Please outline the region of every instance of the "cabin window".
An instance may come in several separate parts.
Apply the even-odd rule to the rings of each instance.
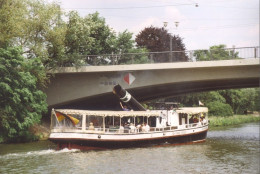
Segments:
[[[136,117],[136,125],[139,125],[143,124],[144,120],[144,117],[143,116],[140,116]]]
[[[188,124],[187,117],[189,116],[185,113],[180,113],[179,116],[179,125]]]
[[[105,117],[105,126],[106,128],[117,127],[119,128],[120,124],[120,117],[113,117],[115,116],[111,117],[107,116],[109,117]]]
[[[82,117],[81,115],[73,114],[66,114],[62,113],[58,116],[54,114],[52,114],[52,121],[53,127],[61,127],[76,128],[74,127],[80,128],[82,125]],[[62,115],[63,114],[65,115]]]
[[[93,126],[96,128],[100,128],[103,127],[103,117],[99,116],[86,116],[86,126],[89,127],[91,122],[92,124],[93,122]]]
[[[113,117],[105,117],[105,127],[108,128],[109,128],[109,127],[114,125],[114,122]]]
[[[156,117],[152,116],[148,118],[148,125],[151,127],[156,127]]]
[[[126,124],[134,123],[134,117],[123,117],[121,120],[122,124],[128,123]]]
[[[82,125],[82,116],[81,115],[73,114],[69,114],[72,118],[74,121],[73,125],[74,123],[76,127],[80,128]]]

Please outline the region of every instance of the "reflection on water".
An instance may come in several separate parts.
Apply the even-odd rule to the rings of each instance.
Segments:
[[[24,144],[0,145],[0,173],[92,173],[103,173],[107,174],[120,173],[128,173],[132,174],[141,173],[251,173],[259,173],[259,124],[255,123],[244,125],[240,127],[235,127],[226,129],[210,131],[206,142],[197,144],[176,146],[140,148],[94,151],[87,151],[83,152],[76,150],[70,150],[66,149],[59,151],[55,151],[55,145],[48,141]]]

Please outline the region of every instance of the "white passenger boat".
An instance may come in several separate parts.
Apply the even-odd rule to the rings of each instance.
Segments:
[[[181,108],[174,110],[139,111],[103,111],[81,110],[76,110],[62,109],[52,110],[51,119],[51,133],[49,139],[51,141],[58,144],[58,149],[66,148],[91,149],[116,148],[162,145],[179,144],[198,142],[205,141],[208,129],[208,109],[204,107]]]

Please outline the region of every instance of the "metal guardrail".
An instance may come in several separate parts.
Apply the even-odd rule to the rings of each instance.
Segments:
[[[83,57],[85,57],[85,61],[84,65],[88,66],[95,65],[112,65],[131,64],[154,63],[158,63],[181,62],[193,62],[200,61],[223,60],[241,59],[252,58],[258,58],[260,54],[260,46],[255,46],[253,47],[241,47],[233,48],[202,50],[175,51],[169,52],[171,51],[156,52],[134,53],[113,54],[93,55],[87,55]]]

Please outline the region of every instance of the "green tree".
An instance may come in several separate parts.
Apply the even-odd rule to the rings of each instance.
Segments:
[[[220,101],[215,101],[208,103],[207,106],[209,110],[209,115],[212,116],[231,116],[233,115],[231,106],[229,104],[218,102]]]
[[[257,111],[260,112],[260,88],[256,88],[258,89],[255,89],[255,98],[252,100],[256,101],[254,103],[253,111]]]
[[[135,48],[134,45],[134,40],[132,40],[132,35],[134,35],[126,30],[123,32],[118,34],[115,40],[115,53],[119,55],[119,56],[117,60],[117,64],[138,64],[150,62],[147,54],[144,54],[148,51],[144,48]]]
[[[199,101],[200,101],[206,105],[211,102],[216,101],[223,103],[227,102],[226,101],[225,98],[221,95],[220,95],[218,91],[211,91],[209,92],[204,92],[188,94],[181,96],[176,97],[166,100],[175,100],[181,103],[182,103],[186,106],[192,107],[193,106],[199,106]]]
[[[194,55],[197,61],[201,61],[216,60],[221,60],[234,59],[238,58],[238,53],[231,49],[232,50],[228,50],[226,47],[226,45],[220,44],[221,45],[211,46],[209,50],[196,50],[194,53]]]
[[[159,28],[151,26],[144,29],[137,35],[135,40],[137,44],[137,46],[143,48],[147,48],[149,51],[154,52],[170,51],[170,39],[172,39],[172,50],[175,51],[181,51],[179,52],[174,52],[172,55],[173,61],[188,61],[188,58],[184,51],[185,51],[185,46],[183,43],[182,38],[181,38],[177,35],[172,36],[168,31],[163,28]],[[165,54],[156,54],[153,59],[157,62],[168,62],[169,60],[169,53]]]
[[[24,24],[25,21],[24,16],[26,13],[26,4],[24,1],[16,0],[0,0],[0,47],[5,48],[12,44],[15,40],[17,37],[22,35],[22,31]]]
[[[219,116],[226,116],[231,114],[229,113],[239,114],[243,114],[248,111],[258,111],[259,109],[259,89],[251,88],[247,88],[243,89],[236,89],[222,90],[206,92],[196,93],[192,94],[188,94],[181,96],[170,98],[166,100],[169,101],[175,101],[180,103],[184,105],[185,106],[198,106],[198,101],[202,101],[201,102],[205,104],[203,105],[209,108],[213,112],[208,112],[212,115]],[[217,109],[221,107],[219,106],[224,107],[221,109]],[[231,112],[230,110],[231,107]]]
[[[39,57],[46,67],[55,66],[55,62],[60,59],[60,57],[64,56],[65,47],[64,46],[65,31],[65,26],[62,17],[63,13],[60,7],[57,3],[47,3],[42,0],[26,0],[22,1],[18,0],[1,0],[0,3],[0,47],[5,48],[9,46],[17,46],[23,48],[23,54],[27,56],[27,58],[32,58]],[[53,61],[54,57],[57,60]]]
[[[105,19],[105,18],[99,16],[99,13],[95,12],[97,13],[90,14],[87,16],[86,16],[85,20],[87,24],[90,28],[90,38],[92,38],[94,42],[93,41],[92,46],[90,50],[89,49],[89,54],[94,55],[103,54],[107,54],[113,52],[116,47],[112,44],[115,43],[112,41],[116,38],[115,34],[110,27],[106,24]]]
[[[151,60],[149,58],[149,54],[147,54],[147,50],[145,49],[138,48],[134,48],[127,51],[129,52],[125,54],[124,53],[117,56],[119,56],[117,62],[117,64],[142,64],[151,62]]]
[[[0,47],[5,48],[9,46],[18,46],[22,48],[24,54],[27,58],[32,59],[36,57],[40,58],[45,67],[49,69],[64,66],[71,66],[87,64],[107,64],[112,62],[111,57],[95,56],[94,58],[86,55],[121,54],[133,52],[134,48],[134,42],[132,39],[132,33],[128,32],[127,30],[117,35],[106,23],[105,19],[99,15],[98,12],[82,17],[76,12],[72,11],[67,14],[63,11],[57,3],[49,3],[43,0],[26,0],[22,1],[18,0],[0,0]],[[121,56],[121,62],[127,62],[128,60]],[[139,52],[144,49],[141,49],[136,51]]]
[[[227,102],[232,108],[235,114],[242,114],[246,112],[247,111],[252,111],[255,109],[256,109],[257,98],[258,94],[256,89],[252,88],[247,88],[245,89],[236,89],[224,90],[220,91],[220,94],[225,98]]]
[[[71,66],[74,64],[80,64],[80,63],[83,58],[82,56],[85,55],[89,54],[89,50],[91,50],[91,46],[94,42],[94,41],[90,36],[90,26],[89,26],[85,23],[84,18],[80,17],[78,13],[73,11],[68,14],[69,19],[66,25],[66,29],[65,42],[64,40],[65,46],[65,53],[66,51],[65,59],[61,62],[60,62],[59,66]]]
[[[134,40],[132,40],[132,33],[131,33],[126,30],[123,32],[118,34],[115,45],[115,50],[113,50],[117,53],[128,53],[132,48],[133,50],[134,44]]]
[[[65,40],[67,60],[63,62],[61,66],[70,66],[74,64],[86,63],[91,65],[96,64],[104,64],[125,63],[129,62],[129,56],[124,56],[125,53],[135,52],[139,52],[143,50],[134,48],[134,42],[132,39],[132,34],[126,30],[124,32],[116,34],[106,23],[104,18],[100,17],[98,12],[90,14],[85,17],[81,17],[77,12],[69,12],[69,20],[67,24],[67,28]],[[141,58],[134,58],[138,60]],[[117,56],[111,56],[112,54]]]
[[[36,58],[29,61],[23,57],[21,49],[15,48],[8,48],[6,49],[0,48],[0,72],[1,76],[0,83],[0,136],[6,140],[12,141],[27,140],[29,134],[28,129],[31,126],[36,123],[39,123],[41,118],[42,114],[47,111],[46,95],[42,91],[37,89],[37,84],[42,83],[37,80],[45,77],[38,78],[34,75],[36,74],[39,76],[45,75],[44,69],[43,65],[39,66],[40,61]]]

